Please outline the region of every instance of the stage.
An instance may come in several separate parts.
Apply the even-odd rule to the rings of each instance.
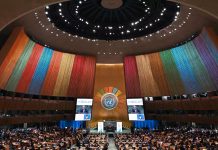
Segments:
[[[90,130],[90,133],[97,133],[95,134],[99,133],[97,134],[101,133],[110,135],[111,134],[115,134],[119,133],[117,134],[122,133],[131,133],[131,130],[129,129],[124,128],[123,127],[122,132],[111,131],[107,131],[105,130],[102,132],[98,132],[98,129],[96,128],[94,128]]]

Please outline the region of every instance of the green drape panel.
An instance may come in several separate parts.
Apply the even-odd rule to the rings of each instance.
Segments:
[[[175,95],[178,94],[180,95],[185,93],[184,85],[183,84],[179,73],[176,66],[175,62],[174,62],[172,54],[170,50],[166,50],[168,51],[160,52],[161,59],[163,64],[164,72],[166,76],[168,84],[170,89],[171,95]]]
[[[34,42],[30,40],[29,40],[23,52],[16,65],[6,86],[6,90],[11,91],[15,91],[17,85],[19,81],[25,67],[27,63],[32,52],[33,48],[35,44],[35,42]]]
[[[156,82],[158,86],[159,90],[162,96],[163,95],[170,95],[170,93],[166,77],[164,73],[163,65],[160,57],[160,53],[153,53],[148,55],[151,67],[151,69],[154,79]]]

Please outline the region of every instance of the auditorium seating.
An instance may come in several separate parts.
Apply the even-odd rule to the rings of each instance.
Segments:
[[[216,130],[195,129],[193,128],[187,129],[189,128],[171,128],[171,129],[152,131],[145,130],[141,129],[140,130],[136,130],[134,134],[116,134],[115,139],[116,145],[119,150],[138,150],[142,149],[147,150],[156,150],[160,149],[165,150],[179,150],[177,149],[184,150],[205,150],[207,149],[214,150],[217,148],[218,144],[218,135]]]

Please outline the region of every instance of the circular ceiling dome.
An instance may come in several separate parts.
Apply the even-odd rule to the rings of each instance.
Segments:
[[[101,3],[101,4],[104,8],[111,9],[115,9],[121,7],[123,4],[123,0],[102,0]]]
[[[91,39],[108,40],[115,40],[130,39],[150,34],[159,30],[171,24],[180,10],[179,4],[163,0],[101,0],[72,0],[61,3],[48,6],[45,9],[45,13],[47,16],[49,21],[53,23],[56,27],[63,31],[67,32],[74,35]]]

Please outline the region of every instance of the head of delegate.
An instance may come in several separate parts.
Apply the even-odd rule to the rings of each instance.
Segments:
[[[140,114],[140,112],[139,108],[135,105],[133,105],[131,112],[131,113],[135,113]]]
[[[81,107],[79,112],[81,113],[85,113],[84,114],[88,113],[88,110],[85,105],[81,105],[83,106]]]

